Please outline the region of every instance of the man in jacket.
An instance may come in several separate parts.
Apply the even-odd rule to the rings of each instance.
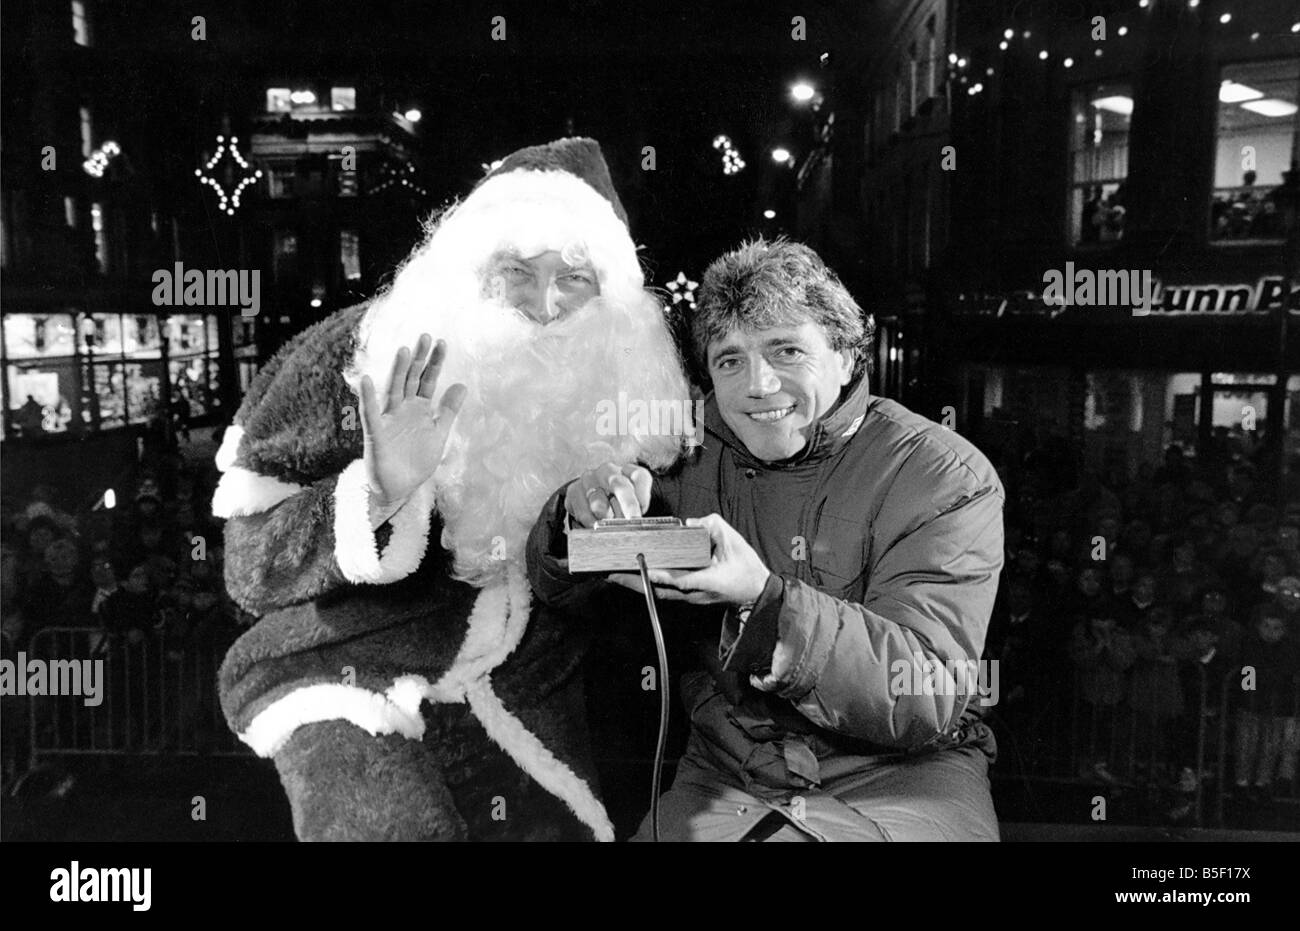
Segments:
[[[710,530],[713,562],[701,571],[652,571],[656,597],[683,609],[667,626],[721,631],[701,670],[683,675],[681,687],[692,730],[671,789],[660,798],[662,838],[681,840],[997,840],[998,832],[986,771],[995,753],[991,731],[981,720],[990,677],[972,675],[982,651],[1003,558],[1003,487],[987,459],[961,436],[868,391],[867,364],[874,326],[812,249],[788,242],[759,240],[722,257],[707,270],[690,328],[692,354],[713,388],[705,404],[705,441],[688,463],[668,475],[611,463],[586,472],[552,496],[529,540],[529,575],[537,597],[550,606],[579,613],[609,595],[615,584],[640,591],[640,576],[579,577],[567,573],[564,518],[586,528],[605,516],[673,515]]]

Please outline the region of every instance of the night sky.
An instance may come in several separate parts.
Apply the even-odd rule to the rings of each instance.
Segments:
[[[150,136],[168,139],[163,157],[196,165],[228,111],[237,123],[260,110],[267,83],[316,78],[378,89],[423,111],[420,131],[433,206],[467,190],[482,175],[481,165],[521,147],[572,133],[593,136],[601,142],[655,282],[661,284],[681,269],[697,275],[707,261],[755,231],[776,232],[787,212],[765,227],[760,212],[789,195],[794,173],[773,166],[767,153],[778,143],[797,149],[810,137],[809,115],[790,103],[788,87],[798,77],[824,85],[829,76],[818,61],[852,30],[841,4],[800,2],[631,4],[582,0],[554,3],[440,3],[388,0],[349,3],[249,0],[206,5],[173,0],[100,5],[99,22],[135,45],[107,80],[119,83],[131,104],[108,120],[143,122]],[[725,178],[711,140],[720,132],[731,136],[749,166],[739,175]],[[190,16],[207,18],[207,42],[190,40]],[[791,17],[807,18],[807,41],[791,39]],[[491,40],[491,19],[506,16],[507,41]],[[642,171],[642,146],[655,146],[656,171]]]

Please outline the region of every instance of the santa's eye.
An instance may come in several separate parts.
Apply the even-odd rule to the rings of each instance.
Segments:
[[[584,270],[572,270],[565,273],[561,276],[561,280],[574,285],[593,285],[595,280],[593,274]]]

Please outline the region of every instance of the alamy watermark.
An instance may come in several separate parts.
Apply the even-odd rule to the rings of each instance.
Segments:
[[[999,699],[999,661],[984,659],[952,660],[942,661],[925,656],[917,651],[911,659],[897,659],[890,664],[890,693],[895,696],[924,696],[947,695],[968,696],[984,707],[996,705]]]
[[[605,399],[598,402],[596,409],[596,432],[602,436],[682,436],[686,438],[686,445],[691,447],[703,445],[704,401],[683,399],[630,399],[625,391],[619,391],[617,400]]]
[[[1150,269],[1076,269],[1073,262],[1066,262],[1064,270],[1050,269],[1043,274],[1044,291],[1042,299],[1045,304],[1063,308],[1072,306],[1131,307],[1134,315],[1148,315],[1156,304],[1156,289],[1154,276]]]
[[[184,269],[182,262],[176,262],[173,269],[159,269],[153,272],[151,279],[155,286],[152,293],[152,301],[155,306],[238,306],[243,317],[256,317],[260,311],[260,271],[244,269]]]
[[[134,911],[148,911],[151,906],[151,868],[105,868],[83,867],[74,859],[68,868],[57,868],[51,871],[50,899],[54,902],[130,902]]]
[[[97,707],[102,703],[104,685],[103,660],[56,660],[28,659],[25,652],[18,652],[16,660],[0,659],[0,697],[21,696],[80,696],[87,707]]]

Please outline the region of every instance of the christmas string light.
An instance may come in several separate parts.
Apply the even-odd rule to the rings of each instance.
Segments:
[[[83,162],[83,168],[91,177],[102,178],[112,158],[120,154],[121,150],[116,141],[106,141]]]
[[[212,187],[219,197],[218,209],[232,217],[240,205],[243,190],[261,178],[263,173],[259,170],[253,170],[251,165],[238,150],[237,137],[231,136],[228,143],[222,135],[216,136],[218,146],[214,154],[205,164],[203,168],[194,170],[201,183]],[[210,172],[218,165],[227,152],[240,169],[248,173],[243,175],[229,194],[224,187]]]
[[[400,186],[412,191],[422,197],[427,197],[429,192],[410,178],[416,174],[415,165],[405,162],[402,168],[395,168],[390,161],[383,166],[384,179],[369,193],[378,194],[391,187]],[[488,170],[500,163],[499,160],[488,166]]]

